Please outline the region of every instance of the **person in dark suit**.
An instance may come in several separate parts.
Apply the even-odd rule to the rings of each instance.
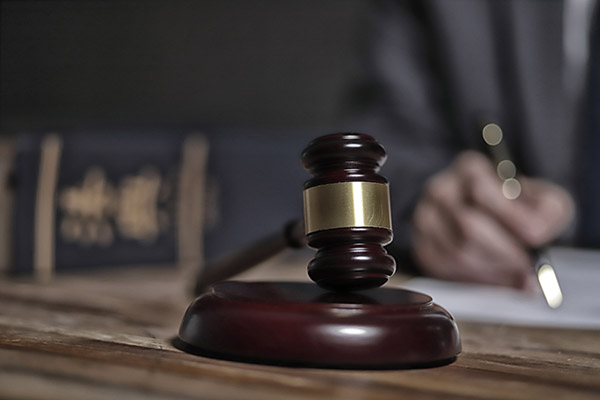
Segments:
[[[368,56],[371,84],[361,97],[367,105],[357,119],[359,127],[374,134],[386,146],[389,156],[384,172],[391,184],[395,239],[390,249],[403,267],[440,278],[480,282],[526,288],[533,284],[532,261],[528,249],[559,240],[582,241],[577,235],[580,219],[578,208],[582,167],[578,154],[585,139],[580,123],[585,90],[587,34],[591,22],[592,2],[552,0],[544,1],[516,0],[422,0],[385,2],[374,20],[374,31]],[[485,154],[485,144],[481,137],[481,125],[492,121],[501,126],[518,169],[522,190],[519,198],[510,200],[504,197],[493,164]]]

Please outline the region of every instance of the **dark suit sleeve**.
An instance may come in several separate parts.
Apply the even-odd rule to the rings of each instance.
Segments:
[[[359,113],[355,115],[355,125],[376,137],[388,152],[388,161],[381,171],[390,181],[395,239],[389,249],[397,259],[400,269],[416,271],[410,257],[411,228],[410,222],[413,209],[425,183],[429,177],[449,164],[458,148],[448,117],[447,101],[443,97],[443,82],[440,66],[436,59],[433,39],[427,29],[426,10],[419,5],[407,2],[401,3],[386,2],[380,4],[373,20],[373,28],[368,47],[366,64],[368,83],[359,97],[362,102]]]

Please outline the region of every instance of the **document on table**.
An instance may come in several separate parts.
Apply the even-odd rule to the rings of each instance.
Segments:
[[[459,321],[472,321],[505,323],[534,326],[562,327],[600,329],[600,251],[596,251],[566,248],[552,248],[549,253],[563,291],[564,302],[558,309],[552,309],[548,307],[540,290],[535,293],[526,293],[512,289],[481,285],[449,282],[426,278],[414,278],[402,284],[403,288],[417,291],[430,295],[436,303],[448,310]]]

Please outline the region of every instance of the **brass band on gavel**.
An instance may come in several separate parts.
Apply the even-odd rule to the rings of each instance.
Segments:
[[[352,227],[378,227],[392,230],[389,190],[388,184],[369,182],[340,182],[311,187],[303,191],[304,203],[305,231],[307,235],[313,232],[330,229]]]

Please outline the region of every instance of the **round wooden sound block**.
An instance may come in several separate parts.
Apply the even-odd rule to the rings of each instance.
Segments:
[[[246,362],[309,367],[356,369],[410,368],[442,365],[454,361],[461,348],[459,332],[455,322],[447,311],[434,303],[429,296],[408,290],[380,288],[348,293],[331,292],[310,283],[272,282],[242,282],[230,281],[217,284],[190,305],[181,324],[178,343],[186,351],[206,356]]]

